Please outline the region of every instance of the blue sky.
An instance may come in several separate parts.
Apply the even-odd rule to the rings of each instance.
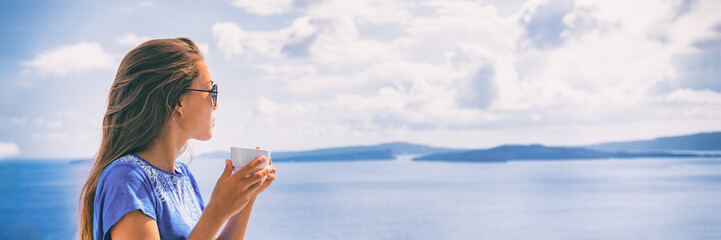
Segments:
[[[201,45],[213,79],[220,89],[213,139],[205,142],[191,141],[195,154],[227,149],[231,146],[260,146],[277,151],[402,141],[450,147],[482,148],[511,143],[537,143],[551,145],[580,145],[721,130],[721,15],[721,1],[404,1],[398,0],[338,1],[291,0],[250,1],[240,0],[197,3],[193,1],[69,1],[10,1],[2,4],[0,51],[0,158],[90,158],[97,150],[108,91],[121,57],[136,45],[150,38],[189,37]]]

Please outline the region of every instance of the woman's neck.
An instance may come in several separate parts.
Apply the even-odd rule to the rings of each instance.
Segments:
[[[174,166],[176,158],[179,153],[188,140],[190,138],[181,136],[180,132],[173,126],[169,126],[166,130],[161,133],[161,135],[156,138],[149,148],[136,154],[154,166],[169,172],[174,172]]]

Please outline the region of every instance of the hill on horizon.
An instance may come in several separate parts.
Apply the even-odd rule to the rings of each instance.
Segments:
[[[421,155],[413,160],[471,161],[504,161],[516,159],[578,159],[611,158],[658,157],[691,157],[696,156],[705,157],[717,155],[689,153],[674,153],[673,150],[705,150],[710,151],[721,150],[721,132],[712,132],[670,137],[665,137],[648,140],[621,142],[613,142],[581,147],[547,146],[537,144],[529,145],[503,145],[488,149],[463,149],[434,147],[426,145],[403,142],[392,142],[373,145],[326,148],[304,151],[272,152],[273,161],[282,162],[335,161],[374,160],[391,160],[400,155],[406,154]],[[230,152],[217,152],[200,155],[206,157],[228,157]]]
[[[721,150],[721,132],[707,132],[701,133],[679,136],[661,137],[649,140],[628,141],[603,143],[589,146],[588,147],[593,149],[609,151],[665,151],[684,150],[707,151],[716,151]]]
[[[721,154],[676,153],[659,151],[637,152],[625,152],[621,151],[617,152],[598,150],[582,147],[553,147],[534,144],[535,145],[505,145],[489,149],[474,150],[448,153],[433,154],[415,158],[414,161],[439,161],[462,162],[503,162],[515,160],[556,160],[618,158],[662,157],[721,157]]]
[[[343,161],[366,160],[386,160],[395,159],[396,156],[405,154],[424,155],[442,152],[450,152],[460,150],[448,148],[434,147],[426,145],[403,142],[391,142],[374,145],[341,147],[327,148],[303,151],[271,152],[271,157],[273,161],[282,162],[299,162],[322,161]],[[227,158],[229,154],[228,150],[200,155],[204,157],[222,157]]]

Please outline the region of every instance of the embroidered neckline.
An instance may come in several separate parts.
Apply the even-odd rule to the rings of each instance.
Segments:
[[[146,160],[138,155],[133,153],[134,154],[129,154],[126,156],[131,156],[136,158],[143,162],[144,164],[149,166],[163,173],[164,173],[175,176],[181,176],[183,172],[179,162],[175,162],[173,167],[175,172],[171,172],[161,169],[154,165],[150,163]]]

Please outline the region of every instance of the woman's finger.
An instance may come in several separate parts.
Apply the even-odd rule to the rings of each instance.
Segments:
[[[226,159],[225,162],[225,167],[223,172],[220,177],[218,181],[220,181],[228,177],[232,174],[233,167],[231,162],[229,161],[231,160]]]
[[[239,175],[235,177],[237,178],[235,179],[241,179],[249,174],[256,169],[259,168],[262,163],[266,160],[264,156],[260,156],[250,163],[234,173],[233,175]]]
[[[261,178],[260,180],[249,186],[249,190],[254,191],[263,186],[266,181],[265,178]]]
[[[264,169],[259,171],[247,178],[243,179],[243,183],[245,188],[248,188],[254,184],[255,184],[260,181],[261,181],[266,177],[268,173],[266,169]]]
[[[262,187],[265,181],[266,180],[260,179],[260,181],[256,182],[249,186],[248,186],[247,190],[253,192],[255,192]]]

